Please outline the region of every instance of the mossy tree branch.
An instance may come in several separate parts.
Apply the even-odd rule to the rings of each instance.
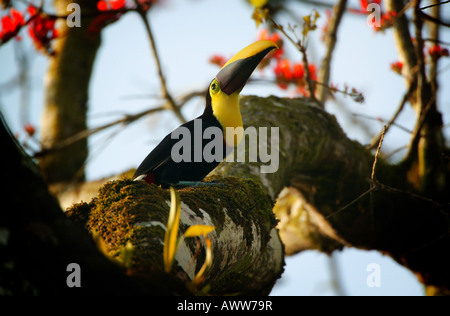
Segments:
[[[206,270],[202,283],[194,290],[213,295],[235,294],[246,295],[267,295],[283,270],[283,248],[276,229],[276,221],[272,211],[273,201],[254,181],[228,177],[215,179],[221,183],[214,187],[188,188],[179,190],[181,202],[180,235],[189,227],[197,224],[214,226],[215,230],[207,235],[212,243],[212,266]],[[168,190],[139,181],[119,180],[108,183],[101,187],[97,196],[91,203],[76,205],[68,210],[68,215],[85,226],[90,233],[101,237],[110,256],[120,258],[121,251],[129,242],[133,247],[132,267],[128,273],[163,270],[163,254],[164,236],[168,218],[169,207],[171,203]],[[187,283],[193,279],[205,260],[205,248],[204,239],[199,245],[191,239],[184,239],[177,252],[172,273]]]

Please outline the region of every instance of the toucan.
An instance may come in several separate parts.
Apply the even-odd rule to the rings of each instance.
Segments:
[[[240,141],[240,137],[226,137],[227,128],[242,128],[243,124],[239,104],[239,94],[255,69],[264,57],[272,50],[278,48],[274,42],[266,40],[260,40],[244,48],[230,59],[220,70],[210,84],[206,96],[206,105],[203,113],[195,119],[185,123],[166,136],[146,157],[138,167],[133,177],[134,180],[143,180],[163,187],[176,186],[198,186],[201,182],[226,156]],[[221,159],[207,159],[198,153],[206,147],[209,141],[202,136],[200,142],[192,137],[190,139],[190,147],[185,148],[180,151],[181,155],[187,155],[188,159],[174,159],[175,147],[179,148],[181,132],[190,132],[195,135],[201,127],[201,134],[207,130],[220,130],[220,143],[222,147],[215,148]]]

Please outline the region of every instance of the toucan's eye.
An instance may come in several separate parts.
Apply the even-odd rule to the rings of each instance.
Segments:
[[[211,92],[215,93],[219,91],[219,85],[217,81],[218,80],[214,80],[211,85],[210,87],[211,91]]]

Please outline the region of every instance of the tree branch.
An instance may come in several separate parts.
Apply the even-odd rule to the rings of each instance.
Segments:
[[[148,36],[150,41],[151,49],[156,63],[158,74],[160,80],[162,92],[163,97],[167,100],[169,107],[180,121],[184,124],[186,121],[175,101],[171,94],[169,93],[164,75],[162,69],[159,56],[157,50],[156,45],[150,25],[147,17],[146,12],[142,7],[138,1],[135,2],[138,8],[137,11],[143,22]]]
[[[404,95],[401,102],[393,116],[386,124],[384,133],[386,133],[395,122],[397,118],[400,114],[404,107],[406,103],[410,98],[413,92],[414,92],[415,84],[411,81],[408,86],[408,90]],[[372,149],[380,142],[382,135],[382,134],[375,136],[370,142],[368,148]]]
[[[333,14],[330,20],[327,28],[326,35],[325,43],[327,50],[322,62],[319,72],[318,81],[324,85],[320,85],[318,91],[318,100],[324,105],[328,94],[328,88],[330,76],[331,61],[337,38],[337,31],[343,15],[346,9],[347,4],[347,0],[341,0],[333,7]]]
[[[150,109],[134,114],[128,114],[123,117],[119,119],[98,127],[84,130],[64,139],[57,142],[51,147],[48,148],[44,147],[38,152],[33,155],[33,158],[39,158],[58,151],[62,150],[71,146],[76,143],[89,137],[99,132],[114,126],[121,124],[127,125],[147,115],[162,111],[167,109],[164,107],[158,107]]]
[[[404,65],[402,71],[403,75],[407,81],[407,82],[411,81],[415,73],[414,69],[417,64],[417,59],[414,46],[411,37],[409,30],[409,22],[405,14],[399,14],[400,12],[404,12],[407,6],[411,4],[403,5],[402,1],[390,0],[386,0],[387,10],[397,12],[397,16],[394,23],[393,30],[394,39],[397,46],[397,50],[399,54],[400,58]]]
[[[316,98],[315,93],[314,87],[310,72],[309,67],[306,51],[306,45],[300,41],[301,40],[296,41],[285,31],[283,26],[279,24],[269,15],[268,15],[267,19],[272,23],[273,27],[281,32],[297,49],[302,55],[302,59],[304,67],[303,66],[305,73],[306,77],[306,81],[310,95],[309,97],[316,102],[317,105],[323,107],[323,104]]]
[[[212,265],[207,269],[197,290],[207,287],[206,294],[213,295],[239,294],[244,295],[268,295],[283,269],[283,247],[275,227],[276,222],[272,209],[272,199],[262,191],[259,185],[249,180],[228,177],[214,179],[221,183],[214,187],[179,189],[181,203],[180,228],[181,234],[189,227],[197,224],[214,226],[215,230],[208,234],[212,245]],[[170,198],[168,190],[131,179],[110,182],[101,187],[93,203],[77,205],[68,211],[69,216],[87,228],[92,235],[97,232],[104,241],[106,251],[116,258],[120,257],[120,249],[130,242],[133,246],[132,271],[163,270],[163,251],[165,228],[167,224]],[[177,277],[187,283],[191,282],[205,260],[205,245],[202,241],[199,252],[197,243],[184,239],[178,249],[172,271]]]

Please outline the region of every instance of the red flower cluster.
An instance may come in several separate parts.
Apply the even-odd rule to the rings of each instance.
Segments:
[[[10,15],[5,15],[1,20],[0,40],[2,43],[6,42],[11,39],[11,38],[16,36],[21,27],[25,24],[23,16],[21,12],[16,10],[12,7],[10,10]]]
[[[285,57],[285,53],[283,45],[283,41],[279,33],[275,33],[269,34],[269,30],[263,29],[258,33],[258,40],[270,40],[276,43],[279,49],[274,51],[274,53],[267,56],[261,63],[261,68],[268,66],[271,62],[271,60],[276,60],[275,65],[272,70],[275,75],[277,84],[282,90],[288,89],[289,85],[292,85],[296,87],[296,91],[302,95],[307,96],[309,95],[308,89],[306,89],[307,84],[305,78],[305,69],[303,63],[292,63],[289,59]],[[311,63],[308,68],[313,81],[317,80],[316,67]]]
[[[120,10],[125,9],[127,8],[127,4],[126,0],[99,0],[97,4],[97,9],[100,11],[105,11]],[[151,6],[157,2],[159,1],[157,0],[139,0],[137,1],[140,7],[145,11],[149,10]]]
[[[257,37],[258,40],[269,40],[275,43],[278,47],[279,48],[267,57],[269,58],[273,58],[277,59],[281,58],[284,53],[283,41],[279,33],[275,33],[269,34],[269,31],[265,29],[262,29],[259,33]]]
[[[361,12],[367,12],[367,8],[369,5],[370,4],[376,4],[381,6],[381,0],[369,0],[371,1],[365,0],[360,0],[360,8]]]
[[[443,48],[439,45],[434,45],[428,49],[428,53],[429,55],[433,60],[437,60],[441,57],[449,57],[449,51],[447,48]]]
[[[297,92],[304,96],[308,96],[310,94],[306,88],[307,84],[305,76],[305,66],[301,63],[294,63],[292,64],[290,60],[286,59],[280,59],[273,70],[276,76],[276,80],[278,85],[281,89],[287,89],[290,83],[297,87]],[[317,79],[317,73],[315,64],[309,64],[308,68],[311,78],[311,80],[316,81]]]
[[[51,41],[58,37],[58,32],[55,28],[56,17],[51,17],[41,12],[38,12],[37,8],[31,5],[28,8],[29,15],[33,17],[29,25],[28,32],[38,50],[41,50],[51,55],[54,55],[54,52],[51,46]]]
[[[126,1],[124,0],[102,0],[97,3],[97,9],[100,11],[119,10],[125,8]]]
[[[402,69],[403,67],[403,63],[399,61],[395,62],[394,62],[390,64],[390,66],[391,70],[392,70],[397,73],[401,75]]]
[[[377,4],[380,9],[379,25],[376,25],[376,22],[371,25],[373,26],[375,31],[380,31],[392,26],[397,16],[397,12],[393,11],[389,11],[385,13],[382,12],[381,7],[382,1],[380,0],[360,0],[360,9],[358,10],[351,10],[352,12],[360,14],[377,13],[367,7],[371,4]]]
[[[210,63],[219,66],[221,69],[224,66],[227,60],[224,56],[216,54],[217,55],[213,55],[209,60]]]
[[[275,33],[269,34],[268,30],[263,29],[259,32],[258,37],[259,40],[270,40],[276,43],[279,49],[274,51],[274,53],[268,56],[262,63],[262,67],[266,67],[270,64],[271,60],[275,60],[276,64],[272,70],[275,75],[277,84],[282,89],[287,89],[291,83],[293,85],[297,88],[297,92],[305,96],[310,95],[306,88],[305,73],[304,65],[301,63],[293,63],[285,57],[285,53],[283,45],[283,41],[279,33]],[[312,63],[308,68],[313,81],[317,80],[316,67]]]
[[[107,25],[116,22],[124,12],[119,11],[125,9],[126,1],[124,0],[101,0],[97,2],[97,8],[101,13],[93,19],[88,28],[88,31],[94,33],[98,33]]]
[[[133,5],[127,5],[127,0],[101,0],[97,2],[97,8],[101,13],[93,20],[89,26],[89,32],[100,32],[102,28],[111,23],[115,22],[128,10],[136,9]],[[158,0],[137,0],[138,4],[144,11],[148,11],[152,5],[158,2]]]
[[[395,20],[397,16],[397,12],[393,11],[389,11],[386,13],[382,14],[380,21],[380,27],[378,27],[374,26],[376,32],[390,27],[394,25]]]
[[[12,8],[10,10],[10,15],[4,16],[1,20],[1,24],[0,39],[1,43],[5,43],[13,37],[16,37],[21,28],[27,24],[28,24],[28,32],[38,50],[42,50],[48,53],[52,54],[54,53],[51,48],[51,41],[57,37],[58,33],[55,27],[56,18],[45,14],[32,5],[29,5],[27,10],[29,14],[29,20],[25,21],[23,13]]]

